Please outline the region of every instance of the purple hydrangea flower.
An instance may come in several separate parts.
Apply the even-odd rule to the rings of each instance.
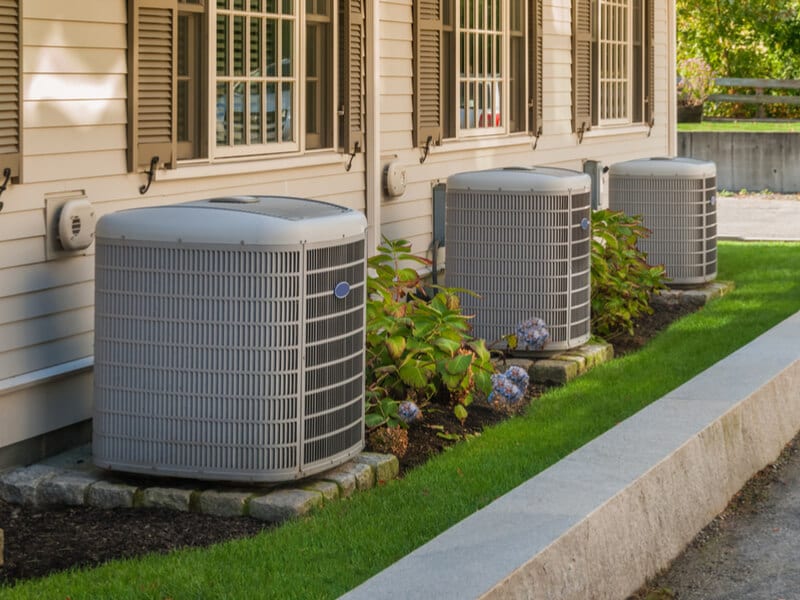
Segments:
[[[518,340],[518,346],[522,349],[534,351],[541,350],[549,338],[549,333],[543,320],[539,318],[532,318],[519,324],[516,332]]]
[[[524,394],[527,389],[529,382],[529,376],[526,370],[519,366],[513,365],[508,368],[504,374],[512,383],[518,387],[523,394]]]
[[[407,424],[410,424],[417,420],[421,419],[422,415],[418,406],[413,401],[403,401],[398,407],[398,417]]]
[[[513,404],[519,401],[523,395],[519,388],[504,374],[494,374],[492,378],[493,389],[489,396],[488,401],[491,404],[496,402],[500,403]]]

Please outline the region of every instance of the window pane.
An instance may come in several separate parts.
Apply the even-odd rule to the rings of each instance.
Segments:
[[[277,31],[277,20],[273,19],[268,19],[266,23],[266,75],[271,77],[277,75],[277,67],[276,63],[277,57],[277,44],[278,40]]]
[[[216,6],[219,8],[224,8],[222,9],[228,8],[228,0],[217,0]]]
[[[293,75],[293,64],[292,60],[293,54],[293,21],[287,20],[282,21],[282,62],[281,75],[285,77]]]
[[[251,109],[250,118],[250,143],[257,144],[262,142],[262,115],[261,110],[262,108],[261,83],[250,83],[250,105]]]
[[[277,13],[277,0],[265,0],[265,11],[269,13]]]
[[[234,145],[245,144],[245,118],[246,96],[246,88],[244,82],[238,82],[234,84],[234,106],[233,119]]]
[[[234,10],[244,10],[245,1],[243,0],[233,0],[233,5]]]
[[[252,76],[260,76],[262,73],[261,59],[262,53],[262,43],[263,19],[252,18],[250,24],[250,70],[249,74]]]
[[[233,57],[234,69],[234,76],[243,76],[245,73],[244,63],[245,43],[245,17],[241,16],[234,16],[234,23]]]
[[[290,15],[294,14],[294,0],[283,0],[282,5],[282,13],[286,15]]]
[[[217,67],[216,69],[217,75],[225,76],[229,74],[228,69],[228,40],[229,36],[228,27],[228,18],[224,15],[217,15],[217,44],[216,61]]]
[[[228,128],[228,113],[229,109],[228,86],[224,83],[219,83],[217,86],[216,111],[216,138],[217,144],[226,145],[229,143]]]
[[[281,123],[282,141],[294,141],[292,126],[293,87],[292,83],[282,83],[281,110]]]
[[[277,83],[267,83],[266,88],[265,118],[266,124],[266,142],[278,142],[276,125],[277,121]]]
[[[250,10],[253,12],[261,12],[262,8],[262,1],[260,0],[250,0]]]
[[[189,141],[189,82],[186,80],[178,81],[177,92],[177,135],[179,141]]]

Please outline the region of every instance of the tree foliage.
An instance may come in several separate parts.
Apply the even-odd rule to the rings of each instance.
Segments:
[[[718,76],[787,79],[800,79],[800,0],[677,0],[678,60],[702,57]]]

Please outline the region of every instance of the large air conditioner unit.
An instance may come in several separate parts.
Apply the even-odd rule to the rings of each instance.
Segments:
[[[472,333],[498,348],[507,348],[504,337],[514,333],[518,325],[532,318],[543,319],[551,335],[545,351],[565,350],[581,345],[590,338],[590,228],[591,184],[589,175],[563,169],[533,167],[498,169],[457,174],[448,178],[446,193],[446,281],[448,286],[472,291],[479,295],[462,294],[461,299],[465,313],[474,315]]]
[[[650,237],[639,240],[638,248],[647,254],[649,264],[663,264],[672,285],[694,285],[714,280],[717,273],[716,167],[715,163],[687,158],[647,158],[618,163],[611,166],[609,176],[609,208],[631,215],[640,215],[644,225],[652,232]]]
[[[123,211],[104,216],[97,225],[93,452],[96,465],[118,471],[214,480],[270,482],[300,478],[340,464],[363,449],[366,248],[366,220],[361,213],[330,204],[297,198],[242,196]]]

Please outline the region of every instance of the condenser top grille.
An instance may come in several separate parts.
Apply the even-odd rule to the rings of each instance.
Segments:
[[[361,235],[364,229],[364,217],[360,212],[323,202],[298,198],[265,196],[233,196],[155,207],[133,209],[106,215],[98,225],[96,236],[116,240],[179,243],[258,245],[276,246],[325,242]],[[243,212],[257,218],[244,219]]]
[[[499,192],[511,194],[516,193],[534,193],[538,195],[557,194],[578,194],[590,191],[591,180],[584,174],[569,170],[550,167],[512,167],[473,172],[459,173],[448,178],[447,187],[448,192],[462,191]]]
[[[615,164],[610,167],[609,176],[644,178],[701,179],[716,177],[716,167],[714,163],[697,159],[680,157],[674,158],[656,157],[631,160]]]

